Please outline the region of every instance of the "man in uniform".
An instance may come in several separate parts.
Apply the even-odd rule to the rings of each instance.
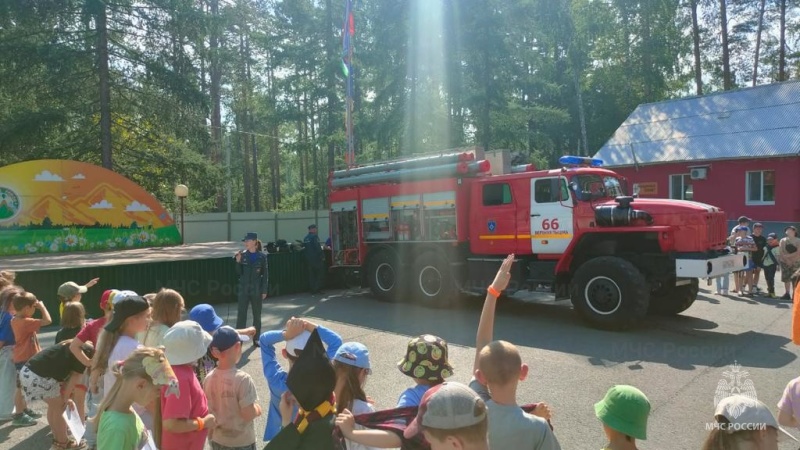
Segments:
[[[320,240],[317,234],[317,224],[308,225],[308,233],[304,239],[305,256],[308,264],[309,276],[309,289],[312,294],[316,294],[320,292],[320,283],[323,270],[323,261],[324,257],[321,246]]]

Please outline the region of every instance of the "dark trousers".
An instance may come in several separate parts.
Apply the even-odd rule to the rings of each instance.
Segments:
[[[775,277],[777,269],[777,264],[771,264],[773,265],[763,267],[764,276],[767,283],[768,289],[768,293],[773,294],[775,293]]]
[[[309,286],[309,290],[313,293],[320,291],[321,279],[323,271],[323,263],[321,259],[307,259],[308,266]]]
[[[252,306],[253,318],[253,325],[256,331],[256,339],[260,336],[261,330],[262,301],[261,294],[257,292],[252,292],[245,289],[241,289],[238,295],[237,329],[242,329],[246,327],[248,308],[248,306]]]

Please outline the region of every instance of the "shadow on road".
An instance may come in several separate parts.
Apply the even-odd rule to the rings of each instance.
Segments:
[[[568,302],[547,305],[505,301],[498,305],[495,338],[511,341],[520,346],[571,354],[584,357],[592,364],[610,366],[625,364],[633,371],[642,362],[662,364],[681,370],[692,370],[698,367],[722,367],[734,360],[748,367],[776,368],[785,366],[796,359],[795,355],[782,347],[790,341],[787,337],[752,331],[735,334],[717,331],[718,324],[712,321],[684,315],[649,318],[637,329],[626,332],[610,332],[590,328],[577,317]],[[337,293],[328,296],[316,297],[299,296],[292,300],[284,316],[308,316],[409,336],[427,333],[437,334],[454,344],[465,346],[474,346],[475,333],[483,298],[470,297],[467,304],[460,308],[451,310],[436,310],[409,304],[378,302],[364,293]],[[756,299],[756,303],[772,304],[781,308],[782,303],[773,299]]]

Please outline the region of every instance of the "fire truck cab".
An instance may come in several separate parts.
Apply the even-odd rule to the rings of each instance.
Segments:
[[[330,215],[333,262],[331,270],[346,271],[383,301],[412,301],[435,307],[451,307],[466,293],[484,294],[504,257],[512,252],[517,256],[507,294],[546,289],[558,299],[570,299],[576,312],[591,325],[605,329],[627,329],[637,324],[647,314],[677,314],[689,308],[698,294],[698,278],[710,278],[742,269],[748,264],[744,256],[726,253],[727,226],[724,212],[713,206],[695,202],[660,199],[640,199],[629,195],[626,180],[595,159],[564,156],[558,169],[538,170],[531,165],[495,168],[478,150],[369,165],[335,172],[330,176]]]

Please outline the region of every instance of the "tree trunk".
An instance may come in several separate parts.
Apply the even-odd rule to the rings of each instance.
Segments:
[[[252,77],[250,61],[249,30],[245,29],[246,34],[244,38],[244,55],[243,53],[245,68],[245,87],[246,91],[245,100],[245,108],[247,112],[247,130],[249,133],[252,150],[252,171],[253,177],[252,181],[253,201],[254,211],[261,211],[260,196],[259,173],[257,142],[257,138],[255,134],[255,123],[254,125],[252,106],[250,102],[252,95]]]
[[[573,62],[573,81],[576,91],[576,98],[578,106],[578,112],[581,130],[582,152],[582,156],[589,156],[587,136],[586,120],[582,96],[582,92],[578,72],[577,64]]]
[[[780,18],[779,56],[778,67],[778,81],[784,81],[787,79],[786,70],[786,56],[785,52],[786,46],[786,0],[779,0]]]
[[[211,122],[212,132],[212,142],[209,156],[212,162],[218,163],[220,155],[221,131],[221,73],[219,53],[219,0],[209,0],[211,16],[211,21],[209,41],[210,63],[209,71],[210,79],[210,94],[212,106]]]
[[[728,37],[727,3],[727,0],[719,0],[720,6],[721,33],[722,43],[723,82],[723,90],[731,90],[733,87],[730,65],[730,59]]]
[[[109,60],[107,19],[107,12],[105,3],[97,0],[95,4],[96,10],[97,45],[100,115],[100,134],[102,165],[105,169],[113,170],[112,147],[111,120],[111,110]]]
[[[756,86],[757,82],[761,40],[762,33],[763,27],[763,21],[765,9],[766,0],[760,0],[759,13],[759,17],[758,21],[756,39],[754,61],[752,80],[752,86]]]
[[[702,65],[701,62],[700,37],[700,29],[698,23],[698,0],[691,0],[692,37],[693,37],[694,69],[696,88],[696,94],[699,96],[703,95]]]

